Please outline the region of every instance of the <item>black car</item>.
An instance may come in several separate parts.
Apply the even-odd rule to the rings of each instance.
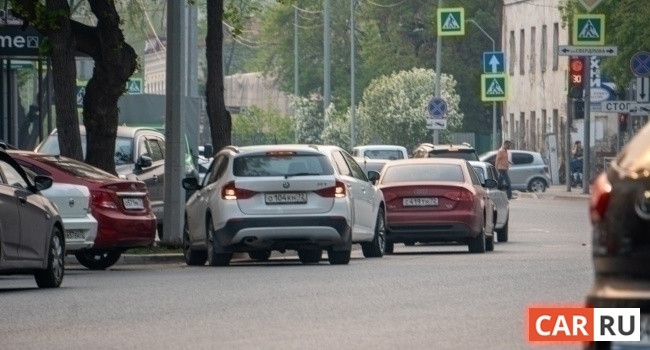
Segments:
[[[38,286],[42,288],[58,288],[63,280],[64,270],[65,240],[63,224],[55,204],[45,197],[41,195],[39,191],[49,188],[52,184],[52,178],[45,176],[35,176],[33,182],[15,160],[4,151],[5,146],[0,144],[0,275],[15,274],[33,274]]]
[[[641,341],[634,349],[650,349],[650,157],[650,123],[633,138],[610,165],[606,172],[599,175],[594,182],[590,204],[590,216],[593,228],[593,259],[595,274],[595,282],[587,298],[587,303],[589,307],[607,308],[611,307],[640,308],[641,314]],[[588,345],[592,349],[626,348],[621,344],[596,343]]]

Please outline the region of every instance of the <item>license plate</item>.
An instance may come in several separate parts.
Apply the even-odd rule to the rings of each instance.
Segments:
[[[265,202],[270,205],[277,204],[303,204],[307,203],[307,193],[303,192],[289,192],[285,193],[269,193],[265,194]]]
[[[438,204],[438,198],[434,197],[417,197],[415,198],[403,198],[403,206],[407,207],[408,206],[437,206]]]
[[[76,239],[81,239],[81,240],[85,239],[85,236],[83,231],[66,231],[65,234],[66,239],[71,239],[69,240]]]
[[[640,342],[611,342],[611,349],[613,350],[617,349],[621,350],[628,349],[632,349],[637,350],[650,348],[650,315],[646,314],[641,314],[640,331]]]
[[[143,202],[144,201],[140,198],[123,198],[123,204],[126,210],[127,209],[144,209]]]

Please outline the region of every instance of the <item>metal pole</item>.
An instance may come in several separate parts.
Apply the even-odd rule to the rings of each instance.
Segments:
[[[298,99],[299,93],[299,58],[298,54],[299,50],[298,35],[298,10],[296,6],[294,6],[294,98]],[[298,134],[299,133],[295,132],[294,137],[296,143],[298,143]],[[297,109],[294,105],[294,117],[298,116],[297,115]]]
[[[324,127],[327,127],[329,123],[329,119],[327,115],[327,108],[329,107],[331,99],[331,94],[330,71],[331,66],[330,61],[330,0],[324,0],[324,33],[323,31],[324,39],[324,107],[324,114],[325,122]]]
[[[441,89],[440,85],[441,75],[441,49],[442,45],[441,36],[437,34],[436,49],[436,61],[434,89],[435,89],[434,93],[434,97],[439,98]],[[439,130],[435,129],[433,131],[433,144],[439,144]],[[438,0],[438,8],[442,8],[443,0]]]
[[[350,29],[351,63],[351,100],[350,105],[351,117],[350,121],[351,133],[350,149],[354,147],[356,143],[355,136],[355,118],[356,120],[355,111],[355,50],[354,33],[355,29],[354,14],[354,6],[355,0],[350,0]]]
[[[566,191],[571,193],[571,169],[570,169],[572,153],[571,152],[571,134],[572,118],[575,114],[575,104],[573,98],[568,98],[569,103],[567,107],[566,129],[565,136],[565,167]]]
[[[591,147],[590,126],[590,101],[591,57],[585,57],[586,68],[583,75],[584,87],[584,144],[585,142],[583,161],[583,194],[589,194],[590,169],[590,151]]]

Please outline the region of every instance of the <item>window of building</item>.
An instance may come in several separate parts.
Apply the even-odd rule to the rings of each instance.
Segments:
[[[536,60],[536,27],[531,27],[530,38],[530,67],[529,72],[533,73],[535,72]]]
[[[509,45],[509,73],[511,76],[514,75],[515,66],[516,58],[516,52],[515,33],[513,29],[511,32],[510,30]]]
[[[540,69],[543,74],[546,71],[547,61],[547,27],[546,25],[542,25],[541,41],[540,54]]]
[[[559,25],[558,23],[554,23],[553,32],[553,58],[552,67],[553,71],[557,71],[558,69],[558,56],[559,34]]]
[[[521,28],[520,33],[520,54],[519,61],[520,71],[520,75],[523,75],[525,72],[524,66],[525,50],[525,30]]]

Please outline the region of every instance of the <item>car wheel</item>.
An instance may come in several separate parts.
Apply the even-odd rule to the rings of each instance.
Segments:
[[[163,225],[161,224],[157,224],[157,234],[159,239],[162,240],[163,238]]]
[[[205,251],[201,251],[193,250],[191,247],[189,235],[189,228],[188,223],[186,218],[184,222],[183,237],[183,252],[185,261],[188,266],[200,266],[204,265],[207,259],[207,254]]]
[[[83,249],[75,252],[75,256],[79,263],[89,269],[94,270],[103,270],[113,265],[118,261],[121,256],[122,252],[121,250],[116,250],[100,251],[89,249]]]
[[[485,241],[486,251],[493,251],[494,249],[494,237],[493,235],[489,236],[486,235],[485,237]]]
[[[385,254],[392,254],[394,250],[394,243],[390,242],[386,242],[385,245]]]
[[[214,231],[212,220],[209,216],[207,220],[206,236],[207,256],[208,266],[228,266],[232,257],[232,253],[225,252],[221,252],[218,246],[218,242],[214,239],[213,235]]]
[[[482,227],[481,231],[478,236],[475,237],[470,239],[468,243],[469,252],[472,253],[484,253],[486,250],[486,238],[484,229]]]
[[[48,262],[46,269],[33,273],[38,287],[43,288],[58,288],[62,282],[64,275],[64,262],[65,256],[63,239],[63,235],[57,227],[54,227],[50,241],[47,258]]]
[[[351,252],[351,250],[333,250],[333,248],[329,248],[328,251],[328,260],[330,264],[335,265],[341,265],[348,264],[350,260]]]
[[[497,238],[498,242],[507,242],[508,240],[509,221],[509,217],[508,219],[504,225],[503,228],[496,230]]]
[[[265,250],[263,251],[254,251],[248,252],[250,259],[258,261],[268,261],[271,255],[271,251]]]
[[[547,186],[546,182],[542,179],[538,178],[534,178],[529,182],[528,187],[528,191],[532,192],[539,193],[545,192]]]
[[[361,243],[362,250],[364,257],[382,257],[384,253],[386,244],[385,239],[385,224],[384,211],[380,208],[378,212],[376,222],[374,236],[372,242],[365,242]]]
[[[298,256],[300,261],[304,264],[317,263],[321,260],[322,254],[322,250],[320,249],[300,249],[302,250],[298,250]]]

